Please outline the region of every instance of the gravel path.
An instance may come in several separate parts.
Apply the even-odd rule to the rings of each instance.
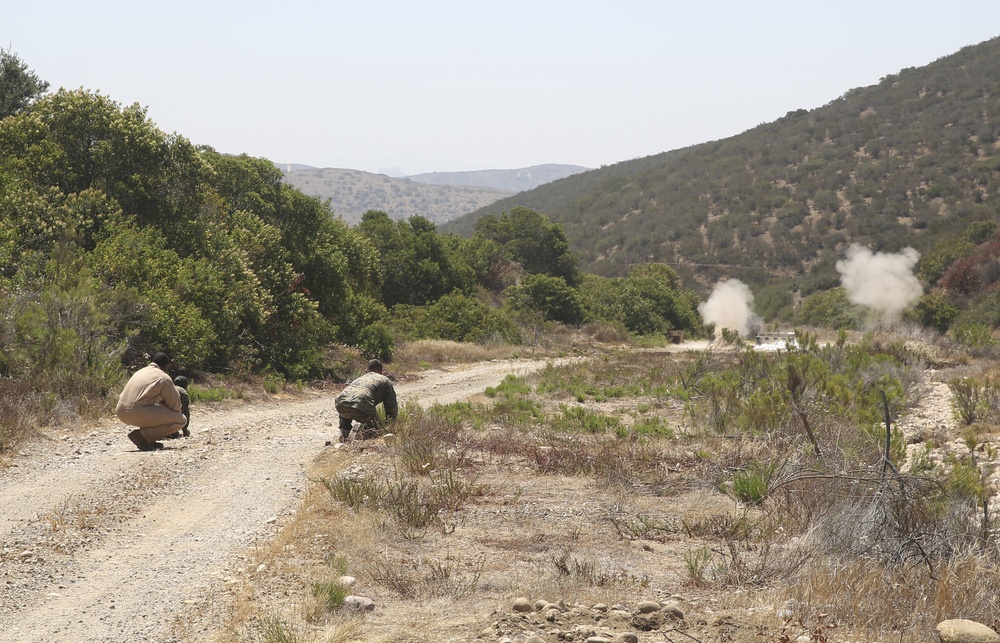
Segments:
[[[331,393],[291,402],[249,405],[226,411],[193,408],[191,439],[168,441],[166,450],[141,454],[125,439],[125,426],[111,421],[84,431],[46,436],[26,448],[12,466],[0,472],[0,640],[37,643],[61,641],[166,641],[197,640],[223,621],[227,606],[225,587],[246,570],[241,567],[248,549],[271,538],[283,520],[289,518],[306,486],[306,471],[327,442],[339,435]],[[426,371],[418,381],[396,385],[401,404],[415,402],[425,406],[462,400],[500,382],[507,373],[524,373],[544,367],[544,361],[502,360],[449,370]]]

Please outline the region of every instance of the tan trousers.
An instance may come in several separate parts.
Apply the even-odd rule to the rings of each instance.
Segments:
[[[150,405],[131,408],[124,408],[118,409],[117,414],[118,419],[127,424],[138,427],[143,438],[148,442],[153,442],[181,430],[187,421],[186,417],[180,412],[161,405]]]

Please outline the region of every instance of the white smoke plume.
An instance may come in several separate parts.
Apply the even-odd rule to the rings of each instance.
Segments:
[[[845,289],[851,302],[865,307],[872,311],[879,323],[890,323],[898,318],[903,309],[917,301],[922,294],[922,286],[912,272],[921,255],[914,249],[907,247],[897,254],[881,253],[872,253],[869,249],[858,244],[852,244],[847,251],[846,259],[836,262],[836,268],[841,276],[841,284]]]
[[[715,324],[717,335],[721,333],[722,327],[737,331],[742,337],[747,337],[753,327],[760,324],[759,317],[753,313],[752,308],[754,297],[748,286],[737,279],[730,279],[716,283],[708,300],[700,304],[698,308],[706,324]]]

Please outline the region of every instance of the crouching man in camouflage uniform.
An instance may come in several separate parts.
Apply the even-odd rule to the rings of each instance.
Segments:
[[[362,424],[358,437],[365,439],[376,436],[382,430],[376,410],[378,404],[383,404],[386,419],[392,420],[396,419],[398,411],[396,396],[392,383],[383,373],[381,361],[372,359],[368,364],[366,373],[353,381],[335,397],[335,406],[340,418],[339,424],[342,442],[346,442],[350,435],[353,420]]]

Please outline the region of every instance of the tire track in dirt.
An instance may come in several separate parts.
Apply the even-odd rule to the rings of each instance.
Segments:
[[[174,635],[176,623],[185,623],[186,632],[208,634],[226,615],[228,583],[241,574],[254,572],[240,568],[245,551],[273,536],[282,521],[290,517],[307,483],[306,474],[311,462],[338,433],[332,392],[303,401],[249,406],[223,412],[193,411],[193,438],[168,442],[168,449],[143,454],[126,447],[124,426],[110,422],[83,436],[73,436],[72,445],[58,440],[38,440],[17,463],[0,474],[0,641],[165,641],[198,640]],[[545,367],[545,361],[501,360],[457,369],[426,371],[418,381],[396,384],[399,402],[425,406],[462,400],[500,382],[509,373],[522,374]]]

